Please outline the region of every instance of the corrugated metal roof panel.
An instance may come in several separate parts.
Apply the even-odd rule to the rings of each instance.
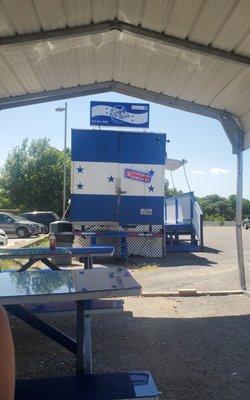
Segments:
[[[137,1],[131,0],[119,0],[118,16],[119,20],[128,23],[135,25],[141,24],[142,20],[142,15],[144,7],[145,1],[143,0],[135,0]]]
[[[208,105],[215,99],[217,95],[219,95],[228,84],[236,77],[239,70],[239,66],[235,64],[231,63],[226,63],[219,61],[214,61],[214,68],[213,72],[207,80],[206,84],[203,89],[200,93],[195,100],[197,103],[201,102],[201,104]]]
[[[152,58],[153,54],[152,50],[148,47],[144,47],[139,44],[135,44],[135,47],[133,55],[133,59],[131,63],[130,74],[130,84],[141,88],[145,88],[145,84],[148,72]]]
[[[0,97],[5,97],[52,90],[98,82],[114,80],[159,93],[220,109],[226,109],[240,118],[246,132],[250,131],[250,71],[247,65],[220,60],[208,55],[197,54],[191,50],[183,50],[131,34],[115,31],[80,37],[39,41],[25,44],[4,46],[0,48]],[[0,37],[78,26],[107,21],[113,21],[117,18],[121,21],[148,29],[197,42],[205,45],[210,44],[225,50],[236,50],[239,54],[250,55],[250,1],[244,0],[113,0],[0,0]]]
[[[92,0],[93,20],[93,22],[97,23],[103,21],[109,21],[113,20],[117,17],[118,13],[117,4],[116,0]]]
[[[95,66],[97,78],[97,82],[108,81],[113,80],[113,70],[114,48],[114,32],[109,32],[111,33],[98,35],[98,38],[94,41],[95,55]]]
[[[178,56],[176,52],[167,52],[165,48],[166,46],[159,45],[153,56],[149,71],[147,77],[146,86],[148,90],[159,92],[163,92],[166,86],[169,79],[170,74],[174,67],[176,63]]]
[[[242,116],[246,114],[250,111],[250,105],[249,101],[250,97],[250,88],[248,87],[245,88],[245,89],[239,97],[233,97],[232,100],[226,109],[230,112],[231,112],[239,116]]]
[[[221,28],[226,22],[231,13],[233,8],[235,5],[235,0],[210,0],[205,2],[204,7],[203,7],[189,36],[189,40],[201,43],[206,45],[212,43],[216,37]],[[214,12],[216,8],[216,13]]]
[[[89,23],[93,20],[92,13],[92,9],[90,0],[66,0],[68,1],[64,2],[66,9],[66,15],[67,13],[69,27],[71,27],[90,24]]]
[[[135,49],[135,45],[133,41],[128,41],[124,39],[124,34],[121,33],[118,38],[119,39],[115,41],[114,50],[115,51],[114,58],[114,80],[117,81],[121,82],[126,83],[126,84],[130,82],[130,73]]]
[[[5,8],[1,2],[0,5],[0,37],[13,36],[15,33],[15,29],[12,24],[8,15]]]
[[[9,67],[9,65],[5,64],[2,59],[2,61],[0,67],[0,80],[3,86],[9,94],[9,95],[13,96],[22,94],[25,90],[23,86],[20,83],[15,76],[11,71]]]
[[[76,57],[76,61],[78,66],[79,80],[79,84],[83,85],[95,82],[97,79],[96,75],[95,60],[95,51],[94,47],[91,43],[91,37],[84,37],[82,38],[77,38],[73,39]]]
[[[240,43],[238,47],[236,47],[236,53],[241,54],[246,56],[250,56],[250,33],[248,33],[245,39]]]
[[[158,0],[155,2],[150,0],[146,0],[145,5],[143,12],[142,26],[148,29],[150,29],[156,31],[161,31],[165,19],[166,20],[168,16],[168,15],[173,7],[174,6],[172,1],[170,0]]]
[[[41,31],[41,24],[37,13],[32,0],[2,0],[5,11],[15,30],[19,34],[24,34]]]
[[[33,0],[35,7],[37,13],[43,30],[50,30],[63,28],[68,25],[68,19],[67,21],[66,11],[61,0],[55,0],[51,1],[47,0],[42,1],[38,0]]]
[[[2,61],[4,58],[6,62],[14,73],[19,82],[21,82],[24,88],[28,93],[37,92],[43,90],[43,88],[40,84],[32,69],[32,68],[27,60],[27,58],[21,47],[15,49],[14,53],[11,49],[6,49],[0,53]]]
[[[178,0],[173,3],[173,7],[171,11],[171,14],[169,18],[165,19],[163,29],[164,32],[170,35],[175,36],[182,38],[187,38],[192,30],[196,22],[204,4],[204,0],[188,0],[190,1],[182,0]]]
[[[217,108],[221,108],[228,109],[228,108],[234,99],[236,99],[240,96],[241,96],[243,92],[249,88],[250,77],[250,73],[249,69],[245,68],[247,69],[241,69],[239,72],[232,81],[228,84],[226,86],[222,92],[212,101],[210,105],[213,107]]]
[[[225,50],[231,50],[237,48],[240,44],[245,38],[249,32],[250,12],[250,1],[246,0],[240,0],[230,16],[227,20],[225,24],[222,24],[221,29],[216,38],[212,43],[215,47],[224,49]],[[217,9],[214,10],[217,12]]]

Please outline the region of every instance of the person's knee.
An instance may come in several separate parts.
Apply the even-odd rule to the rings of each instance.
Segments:
[[[7,318],[6,312],[2,306],[0,306],[0,324],[4,322],[2,321],[6,321],[6,316]]]

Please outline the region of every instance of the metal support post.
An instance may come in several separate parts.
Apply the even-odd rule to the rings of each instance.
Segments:
[[[243,152],[241,151],[237,153],[237,182],[236,205],[236,235],[237,249],[238,265],[240,285],[242,290],[246,290],[246,280],[244,260],[244,254],[242,236],[242,208],[243,186]]]

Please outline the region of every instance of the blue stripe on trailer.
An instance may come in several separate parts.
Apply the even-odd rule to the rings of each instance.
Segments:
[[[120,220],[119,218],[120,225],[138,224],[139,225],[149,225],[153,224],[155,225],[159,225],[163,223],[163,208],[164,198],[159,196],[160,197],[154,197],[132,196],[122,196],[120,203],[119,210]],[[143,215],[142,210],[148,210],[148,214],[152,215]]]
[[[117,196],[107,195],[83,195],[71,194],[71,221],[100,222],[107,222],[105,221],[113,222],[117,222],[117,216],[116,212],[117,206]]]
[[[120,133],[120,142],[119,161],[120,163],[137,164],[148,164],[165,165],[165,158],[166,136],[165,134],[143,133],[126,133]]]
[[[117,196],[106,195],[80,195],[74,194],[70,196],[72,197],[71,207],[71,220],[75,222],[77,221],[86,222],[92,221],[93,222],[116,222],[119,215],[119,221],[120,225],[136,224],[140,225],[163,224],[163,216],[162,212],[164,199],[160,197],[128,196],[122,196],[118,205],[117,202]],[[150,215],[144,215],[142,210],[148,210]]]
[[[107,162],[111,162],[118,163],[118,152],[119,146],[118,137],[117,133],[107,131],[81,130],[76,130],[72,129],[72,161],[88,161]]]
[[[107,162],[135,164],[148,164],[165,165],[165,157],[166,135],[164,134],[129,132],[108,131],[82,130],[72,130],[72,161],[86,161]]]

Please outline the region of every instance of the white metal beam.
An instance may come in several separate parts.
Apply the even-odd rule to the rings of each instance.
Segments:
[[[173,97],[163,94],[158,93],[117,82],[113,82],[113,91],[123,94],[170,107],[193,113],[217,119],[221,123],[226,134],[231,143],[232,147],[233,153],[236,154],[243,149],[243,143],[244,133],[236,117],[229,113],[228,112],[207,106],[205,106],[192,102]]]
[[[114,30],[135,35],[151,41],[168,45],[174,47],[179,48],[201,54],[211,56],[211,57],[228,61],[246,66],[250,66],[250,58],[236,53],[223,50],[212,46],[208,46],[188,40],[168,35],[162,32],[158,32],[119,21],[112,21],[76,27],[45,31],[28,34],[5,37],[0,38],[0,46],[21,44],[22,43],[29,43],[33,42],[51,40],[69,37],[75,37],[95,34],[108,32]]]
[[[237,153],[243,149],[243,138],[244,134],[236,118],[232,115],[225,111],[172,97],[167,95],[154,92],[118,82],[112,81],[107,81],[105,82],[98,82],[91,84],[49,91],[45,91],[38,93],[33,93],[25,95],[8,97],[6,98],[0,99],[0,109],[6,109],[52,101],[56,100],[83,96],[107,92],[115,92],[126,95],[174,108],[204,116],[214,118],[220,121],[232,145],[233,153]]]

